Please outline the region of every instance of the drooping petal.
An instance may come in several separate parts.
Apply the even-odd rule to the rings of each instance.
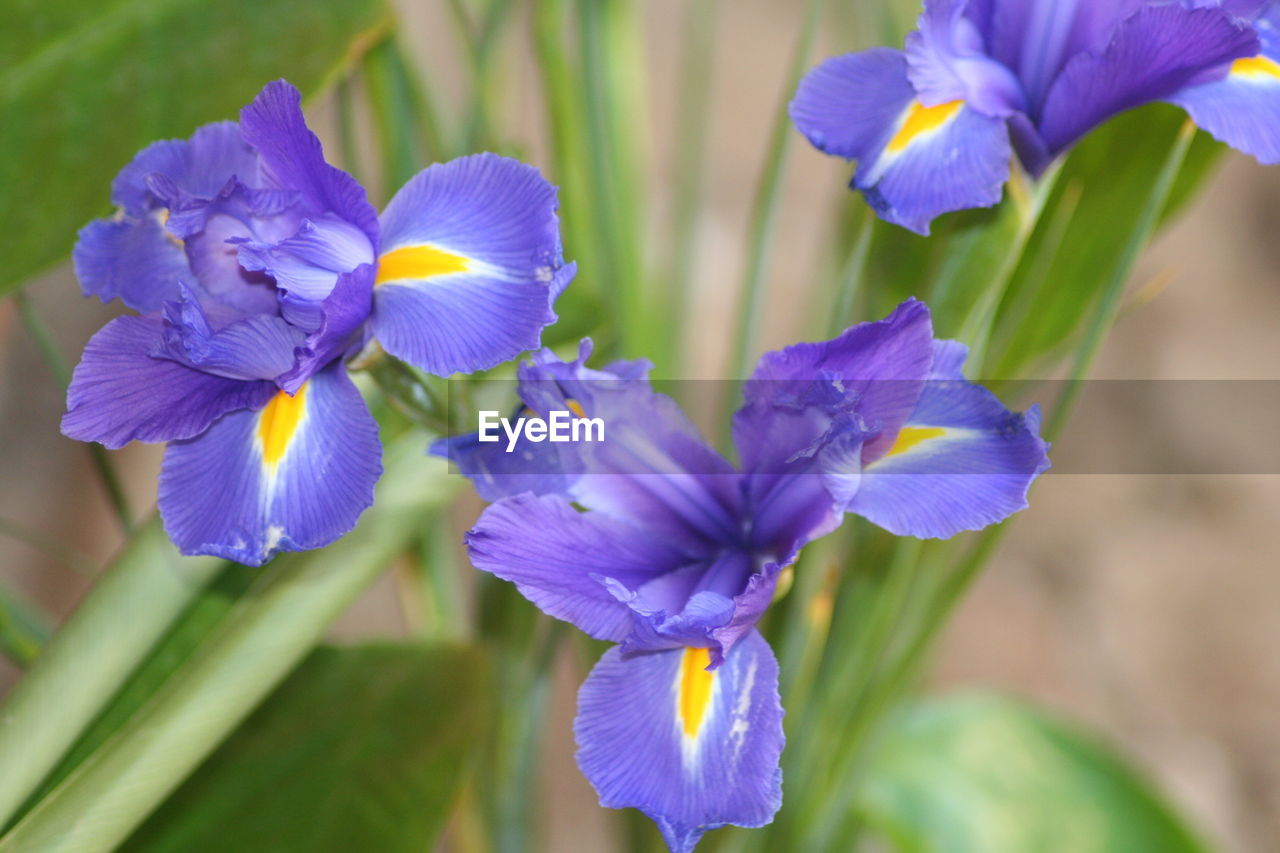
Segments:
[[[853,183],[880,217],[921,234],[928,234],[931,221],[944,213],[963,209],[994,206],[999,201],[1008,176],[1011,148],[1005,120],[985,116],[961,100],[925,107],[918,100],[907,75],[907,58],[899,51],[877,49],[828,60],[805,77],[790,108],[793,121],[818,149],[859,161]]]
[[[618,648],[608,650],[580,689],[575,727],[579,766],[607,808],[638,808],[656,822],[673,853],[690,853],[705,832],[728,824],[755,828],[770,823],[781,803],[781,773],[779,761],[784,742],[776,660],[763,636],[752,630],[736,645],[719,668],[708,672],[710,657],[705,649],[679,649],[624,658]]]
[[[1027,506],[1026,493],[1034,479],[1049,466],[1046,443],[1039,436],[1039,413],[1035,406],[1025,414],[1010,413],[989,390],[965,380],[959,371],[963,346],[954,342],[939,342],[941,371],[933,375],[921,395],[920,404],[883,455],[865,460],[857,490],[848,509],[895,534],[928,538],[947,538],[965,530],[976,530],[998,522]]]
[[[87,344],[68,391],[68,410],[62,420],[62,433],[74,439],[99,442],[114,449],[135,440],[157,442],[191,438],[204,432],[216,419],[231,411],[261,407],[275,390],[270,382],[245,382],[204,373],[169,359],[153,357],[151,353],[162,343],[164,328],[161,319],[126,316],[109,321]]]
[[[608,591],[604,581],[611,579],[633,589],[661,574],[676,568],[687,558],[676,548],[651,531],[595,513],[578,513],[563,497],[523,495],[500,501],[487,508],[466,539],[473,566],[515,583],[523,595],[549,615],[570,622],[595,638],[622,641],[632,625],[631,611]]]
[[[1280,163],[1280,35],[1269,21],[1263,20],[1256,25],[1264,47],[1259,55],[1234,61],[1225,77],[1218,80],[1191,86],[1174,94],[1169,100],[1185,109],[1198,126],[1220,140],[1268,165]]]
[[[368,201],[364,188],[350,175],[326,162],[320,140],[308,129],[301,107],[301,96],[298,90],[283,79],[268,84],[241,113],[241,130],[244,140],[256,149],[261,159],[264,184],[273,188],[296,191],[300,194],[308,216],[317,217],[329,211],[363,231],[371,245],[378,246],[378,225],[376,213]]]
[[[1189,9],[1175,4],[1145,6],[1120,24],[1105,51],[1079,54],[1068,61],[1048,93],[1039,129],[1049,150],[1055,155],[1065,150],[1095,126],[1125,110],[1150,101],[1169,98],[1210,70],[1259,53],[1260,44],[1254,31],[1218,8]]]
[[[160,310],[164,303],[179,297],[179,281],[194,281],[182,244],[170,235],[155,217],[148,215],[140,220],[118,219],[98,219],[81,229],[73,254],[76,274],[85,296],[96,296],[105,303],[118,298],[129,308],[144,314]]]
[[[383,236],[372,325],[373,332],[388,352],[439,376],[486,369],[538,346],[542,329],[556,319],[551,304],[574,271],[562,262],[555,189],[533,167],[492,154],[477,154],[429,167],[406,184],[392,200],[382,216]]]
[[[196,439],[171,443],[166,452],[160,479],[159,506],[168,534],[185,554],[214,554],[249,565],[261,565],[278,551],[306,550],[326,546],[352,529],[361,513],[373,502],[373,488],[382,470],[377,425],[340,362],[313,376],[293,397],[278,391],[263,408],[226,415]]]

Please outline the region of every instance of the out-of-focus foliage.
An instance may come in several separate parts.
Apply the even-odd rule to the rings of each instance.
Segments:
[[[5,236],[5,262],[0,268],[0,294],[68,254],[81,225],[109,210],[109,181],[136,151],[154,140],[188,135],[198,124],[233,117],[265,81],[286,75],[305,92],[315,89],[345,58],[359,53],[390,21],[383,0],[133,0],[87,4],[81,0],[20,0],[5,4],[0,49],[0,230]]]
[[[485,660],[478,651],[463,646],[389,645],[317,649],[121,849],[133,853],[270,850],[279,853],[419,852],[430,848],[450,810],[457,785],[475,745],[484,738],[489,708]]]
[[[921,702],[904,710],[889,722],[879,749],[867,771],[858,815],[899,850],[921,853],[1077,853],[1084,851],[1202,853],[1206,850],[1152,789],[1107,747],[1019,702],[990,695],[967,695]]]

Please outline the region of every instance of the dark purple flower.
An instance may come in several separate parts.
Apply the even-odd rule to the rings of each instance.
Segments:
[[[853,327],[832,341],[793,346],[764,356],[745,389],[745,403],[735,416],[736,468],[707,445],[674,401],[650,389],[643,364],[626,363],[597,371],[585,367],[589,344],[568,364],[545,352],[520,370],[520,395],[525,408],[541,415],[566,410],[604,422],[604,441],[557,444],[522,442],[512,449],[466,437],[439,442],[432,451],[452,458],[493,502],[466,538],[474,566],[509,581],[547,614],[568,621],[595,638],[618,643],[597,665],[581,689],[576,729],[579,764],[607,807],[637,807],[656,821],[673,852],[688,853],[705,831],[724,825],[761,826],[771,821],[781,801],[779,760],[784,741],[776,659],[755,626],[772,600],[780,573],[809,541],[833,531],[851,511],[899,535],[946,537],[997,522],[1026,506],[1027,487],[1048,464],[1035,410],[1021,416],[1007,411],[989,391],[962,378],[963,345],[934,340],[928,308],[912,299],[883,321]]]
[[[344,358],[375,336],[386,351],[437,375],[488,368],[538,346],[541,329],[556,319],[551,305],[574,273],[561,259],[554,189],[531,167],[487,153],[430,166],[402,188],[379,218],[357,181],[325,161],[319,140],[306,126],[297,89],[281,80],[268,85],[241,113],[241,120],[204,126],[189,139],[157,142],[140,152],[112,184],[118,214],[83,228],[73,257],[85,295],[121,300],[140,315],[115,318],[88,343],[69,390],[63,433],[116,448],[132,441],[169,442],[160,479],[159,507],[170,536],[185,554],[213,554],[258,566],[276,551],[322,547],[350,530],[371,499],[381,468],[377,426],[345,370]]]
[[[917,30],[908,36],[904,52],[883,47],[829,59],[806,75],[790,107],[793,121],[818,150],[859,161],[853,183],[882,218],[926,235],[935,216],[959,209],[990,206],[999,202],[1015,151],[1027,171],[1037,175],[1090,130],[1116,114],[1148,102],[1164,100],[1183,106],[1202,129],[1267,164],[1280,162],[1280,12],[1268,0],[926,0]]]

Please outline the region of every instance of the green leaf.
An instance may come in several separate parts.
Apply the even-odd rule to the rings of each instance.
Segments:
[[[1109,853],[1202,853],[1208,849],[1141,776],[1103,743],[1016,700],[989,695],[971,694],[923,702],[910,708],[891,721],[869,768],[858,806],[859,816],[900,850],[915,853]]]
[[[1178,135],[1186,120],[1184,113],[1168,105],[1156,104],[1124,114],[1091,134],[1066,160],[1038,231],[1033,235],[1011,284],[997,323],[998,366],[992,375],[1007,378],[1023,375],[1027,369],[1068,348],[1119,269],[1130,260],[1132,238],[1137,237],[1169,156],[1180,144]],[[1186,199],[1212,161],[1212,145],[1196,145],[1194,159],[1169,200],[1161,202],[1162,211]],[[1054,227],[1057,210],[1063,206],[1072,211],[1065,232]]]
[[[320,853],[429,851],[448,816],[472,746],[485,737],[489,710],[486,663],[478,651],[467,647],[387,644],[348,648],[323,647],[315,651],[266,701],[120,849],[133,853],[194,853],[231,850]]]
[[[384,0],[120,0],[87,4],[79,0],[18,0],[16,8],[6,8],[4,26],[0,28],[0,179],[5,201],[0,204],[0,232],[6,235],[5,263],[0,270],[0,294],[69,253],[78,229],[95,216],[109,212],[110,180],[137,150],[156,139],[187,136],[201,123],[234,117],[265,82],[285,75],[306,92],[315,90],[344,58],[390,24]]]

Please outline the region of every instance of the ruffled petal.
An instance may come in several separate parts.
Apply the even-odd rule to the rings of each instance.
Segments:
[[[217,122],[200,127],[189,140],[164,140],[153,143],[140,151],[112,182],[112,198],[130,217],[139,218],[156,209],[169,206],[172,200],[156,193],[156,178],[163,178],[168,185],[188,196],[207,199],[214,198],[233,178],[256,187],[259,175],[257,154],[243,141],[238,125],[233,122]]]
[[[241,113],[241,130],[244,140],[256,149],[261,159],[264,184],[272,188],[297,191],[301,197],[308,216],[317,217],[329,211],[363,231],[371,245],[377,247],[379,230],[376,212],[369,203],[364,188],[350,175],[326,162],[320,141],[308,127],[301,109],[301,96],[298,90],[283,79],[268,84]]]
[[[965,15],[969,3],[965,0],[927,0],[916,30],[907,37],[905,51],[909,67],[908,76],[921,104],[929,108],[959,100],[965,102],[984,115],[1003,118],[1027,110],[1027,102],[1020,82],[1008,68],[987,56],[984,35],[972,19]]]
[[[275,390],[270,382],[245,382],[204,373],[169,359],[150,355],[163,342],[164,324],[160,319],[127,316],[113,319],[89,341],[72,378],[67,397],[68,410],[62,420],[62,432],[70,438],[101,443],[110,448],[118,448],[133,440],[158,442],[189,438],[205,431],[215,419],[231,411],[261,407]]]
[[[291,324],[313,330],[307,335],[304,345],[296,353],[297,359],[294,369],[276,379],[282,390],[292,393],[315,372],[359,345],[359,335],[371,308],[374,268],[370,263],[338,276],[332,291],[319,305],[303,301],[282,303],[283,315]]]
[[[306,335],[279,317],[271,315],[254,315],[214,330],[200,302],[183,287],[183,299],[165,304],[163,340],[152,350],[152,355],[170,359],[203,372],[231,379],[248,380],[272,380],[293,368],[295,363],[295,350],[303,344]]]
[[[1280,36],[1270,22],[1264,19],[1256,24],[1264,46],[1260,55],[1234,61],[1223,79],[1188,87],[1170,97],[1170,101],[1184,108],[1199,127],[1223,142],[1269,165],[1280,163]]]
[[[770,823],[781,803],[781,773],[779,762],[784,743],[776,659],[764,638],[753,630],[738,643],[719,668],[708,672],[709,657],[705,649],[680,649],[625,658],[616,647],[605,654],[580,689],[575,727],[579,767],[598,792],[602,807],[638,809],[655,821],[673,853],[690,853],[705,832],[728,824],[755,828]]]
[[[685,558],[677,549],[645,529],[593,513],[579,513],[562,497],[523,495],[498,502],[487,508],[465,539],[473,566],[516,584],[522,594],[549,615],[570,622],[593,637],[621,642],[632,626],[632,612],[609,592],[604,583],[610,579],[634,589],[663,573],[675,569]]]
[[[179,297],[179,281],[194,281],[182,244],[168,233],[158,220],[149,215],[139,220],[123,218],[95,220],[80,230],[73,255],[76,274],[85,296],[96,296],[105,303],[118,298],[131,309],[146,314],[160,310],[164,303]]]
[[[538,346],[542,329],[557,319],[550,306],[575,270],[562,262],[555,189],[533,167],[492,154],[479,154],[432,166],[415,176],[392,200],[381,218],[384,234],[377,280],[372,331],[388,352],[439,376],[486,369]]]
[[[926,107],[919,102],[908,78],[907,61],[903,53],[882,48],[828,60],[805,77],[791,106],[792,119],[818,149],[859,161],[853,184],[881,218],[927,236],[932,220],[943,213],[964,209],[992,206],[1000,202],[1012,152],[1005,120],[986,116],[959,100]]]
[[[372,504],[374,486],[382,470],[377,425],[341,364],[336,364],[312,377],[293,397],[278,391],[263,408],[226,415],[196,439],[172,443],[166,451],[160,479],[159,508],[169,535],[183,553],[216,555],[250,565],[261,565],[277,552],[323,548],[352,529],[361,513]]]
[[[1048,149],[1055,155],[1064,151],[1094,127],[1118,113],[1147,102],[1168,98],[1192,83],[1201,81],[1203,73],[1241,58],[1256,56],[1261,46],[1253,30],[1218,8],[1189,9],[1175,4],[1145,6],[1120,24],[1106,49],[1097,53],[1082,53],[1069,60],[1048,93],[1039,127]]]
[[[954,342],[940,342],[940,369],[928,383],[917,408],[884,454],[865,461],[849,510],[896,534],[927,538],[947,538],[965,530],[976,530],[998,522],[1027,506],[1026,494],[1035,477],[1048,468],[1047,445],[1039,436],[1039,411],[1034,407],[1025,414],[1010,413],[989,390],[965,380],[959,370],[963,346]]]
[[[894,432],[914,410],[934,359],[931,317],[927,304],[909,298],[883,320],[855,325],[830,341],[797,344],[763,355],[744,389],[745,405],[734,421],[746,428],[751,417],[771,417],[776,413],[826,407],[829,415],[852,410],[873,430]],[[779,471],[782,463],[809,447],[818,435],[810,430],[828,425],[828,421],[820,421],[786,441],[779,437],[764,443],[758,437],[735,440],[744,470],[750,472]],[[887,439],[869,444],[866,451],[873,454]],[[830,386],[832,391],[825,399],[820,395]]]

